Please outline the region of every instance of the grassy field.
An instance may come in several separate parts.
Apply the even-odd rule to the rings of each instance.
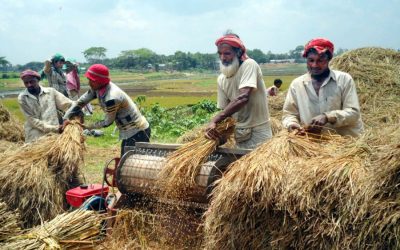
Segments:
[[[134,101],[139,96],[145,96],[145,102],[141,103],[142,107],[150,107],[157,103],[166,108],[171,108],[182,105],[188,105],[195,104],[205,99],[216,101],[216,84],[217,74],[212,72],[204,73],[176,73],[158,72],[136,73],[121,71],[112,71],[111,74],[112,81],[116,83],[130,95]],[[104,135],[100,137],[96,137],[88,136],[86,140],[87,146],[87,150],[85,154],[85,164],[83,171],[86,181],[90,183],[99,183],[102,179],[102,172],[105,162],[114,157],[118,157],[120,153],[120,142],[118,138],[118,131],[114,132],[115,124],[103,129]],[[263,64],[262,69],[265,75],[264,80],[267,87],[272,85],[274,79],[279,78],[283,81],[282,90],[286,90],[290,83],[297,75],[269,74],[265,72],[279,72],[271,70],[278,67],[274,65],[268,67]],[[7,98],[1,99],[0,100],[5,106],[22,124],[24,120],[15,96]],[[6,84],[0,85],[0,95],[3,90],[22,89],[22,82],[18,79],[1,79],[0,82],[7,80]],[[97,121],[103,119],[103,113],[95,100],[93,104],[95,111],[93,115],[85,118],[88,122]],[[87,79],[81,76],[83,90],[87,89]],[[293,69],[285,69],[290,73],[305,65],[293,65]],[[174,141],[172,137],[168,142]],[[43,85],[47,85],[46,80]]]

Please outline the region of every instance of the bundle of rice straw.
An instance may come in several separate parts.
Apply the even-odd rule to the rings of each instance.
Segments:
[[[370,151],[368,147],[352,142],[340,148],[336,144],[335,148],[331,147],[331,155],[324,155],[309,159],[299,159],[291,162],[291,168],[286,177],[288,180],[281,195],[276,199],[275,210],[282,212],[280,227],[273,230],[272,243],[273,247],[303,249],[315,249],[350,248],[357,236],[355,232],[354,223],[361,205],[365,202],[366,197],[359,195],[359,190],[364,189],[364,180],[368,175],[368,158]]]
[[[268,101],[270,116],[280,120],[282,117],[282,113],[283,107],[285,100],[286,94],[285,92],[281,92],[283,93],[280,93],[276,96],[274,96],[268,97]]]
[[[72,122],[66,128],[62,136],[54,135],[48,135],[43,137],[12,152],[8,151],[1,156],[0,163],[0,181],[2,184],[0,188],[0,196],[8,205],[12,209],[18,209],[24,227],[31,227],[38,224],[43,220],[48,220],[53,218],[58,214],[63,211],[64,199],[65,193],[68,187],[68,183],[73,176],[69,175],[71,166],[78,166],[81,162],[83,152],[82,147],[76,143],[83,144],[82,135],[79,135],[75,132],[82,129],[80,125]]]
[[[82,135],[83,130],[78,120],[73,120],[66,127],[64,131],[55,142],[49,152],[49,165],[52,169],[61,179],[66,180],[72,176],[76,176],[78,171],[78,167],[83,161],[83,155],[85,148],[84,138]]]
[[[272,135],[276,135],[279,134],[279,133],[283,128],[281,120],[273,117],[270,117],[270,122],[272,133]]]
[[[0,202],[0,242],[2,242],[7,239],[13,236],[20,234],[21,230],[20,226],[19,225],[19,215],[17,211],[13,211],[9,210],[7,204],[1,201]]]
[[[364,189],[360,190],[361,195],[368,197],[359,211],[355,226],[360,231],[356,241],[357,245],[362,247],[367,246],[372,249],[399,249],[400,247],[400,165],[400,145],[398,141],[396,143],[380,146],[375,154],[372,163],[373,167],[371,173],[365,182]],[[400,131],[397,127],[397,132],[400,133]]]
[[[383,124],[400,122],[400,116],[398,111],[400,107],[400,52],[391,49],[375,48],[370,47],[368,48],[362,48],[349,51],[337,57],[333,58],[330,64],[333,69],[337,69],[349,73],[354,79],[358,88],[358,92],[361,109],[362,117],[366,125],[374,127]]]
[[[298,158],[308,159],[329,153],[319,143],[311,141],[304,137],[299,137],[282,130],[282,132],[257,148],[249,154],[244,156],[230,165],[227,171],[220,180],[216,182],[209,209],[205,215],[205,248],[210,249],[244,248],[257,249],[271,247],[272,232],[280,226],[282,215],[279,215],[279,211],[274,211],[274,204],[283,191],[287,181],[288,172],[292,170],[289,163]]]
[[[208,139],[202,134],[196,139],[183,145],[178,149],[167,156],[163,167],[158,176],[159,184],[163,193],[167,197],[179,197],[186,194],[187,189],[196,186],[195,179],[201,166],[214,151],[218,145],[218,142],[213,140]],[[227,137],[233,133],[235,122],[233,118],[228,117],[217,125],[216,130],[223,136]]]
[[[32,249],[94,249],[99,241],[102,228],[102,222],[104,218],[100,215],[93,211],[83,210],[76,210],[72,212],[60,214],[52,220],[34,228],[20,235],[9,238],[4,244],[0,246],[3,249],[24,249],[28,250]]]
[[[24,141],[24,132],[23,128],[20,123],[18,123],[5,107],[4,107],[2,103],[0,103],[0,139],[9,141],[14,142]]]

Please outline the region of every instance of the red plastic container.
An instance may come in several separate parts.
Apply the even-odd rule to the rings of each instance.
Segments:
[[[66,197],[68,204],[69,204],[74,207],[80,207],[85,201],[87,199],[93,196],[101,196],[102,194],[102,185],[100,184],[89,184],[87,185],[82,185],[78,187],[71,189],[66,192]],[[103,197],[104,199],[107,195],[109,191],[109,187],[104,185],[103,190]]]

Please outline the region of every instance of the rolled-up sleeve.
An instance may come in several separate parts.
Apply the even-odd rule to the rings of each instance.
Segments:
[[[291,125],[300,123],[300,116],[298,106],[297,98],[294,87],[290,87],[288,92],[287,93],[283,109],[282,123],[285,128],[289,128]]]
[[[332,127],[342,127],[356,124],[360,117],[360,108],[356,88],[353,79],[349,76],[344,85],[344,87],[341,100],[343,105],[341,110],[334,110],[324,113],[327,117],[329,122],[332,123]]]

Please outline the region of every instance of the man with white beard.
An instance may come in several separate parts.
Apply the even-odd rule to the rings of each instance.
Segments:
[[[224,140],[216,130],[216,124],[228,117],[233,117],[237,122],[235,132],[236,147],[241,148],[254,149],[259,145],[272,137],[269,116],[267,93],[260,67],[255,61],[247,56],[245,47],[238,35],[229,33],[225,35],[217,40],[216,43],[220,60],[220,69],[221,73],[218,78],[218,108],[222,109],[211,121],[208,126],[205,133],[207,138],[217,140]]]

